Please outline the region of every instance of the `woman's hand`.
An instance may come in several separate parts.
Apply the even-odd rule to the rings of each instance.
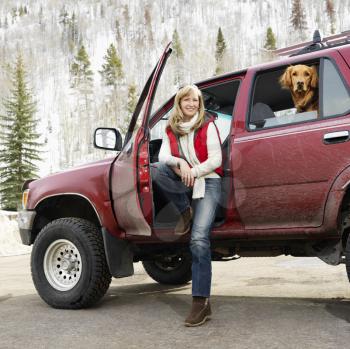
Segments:
[[[171,166],[172,170],[174,171],[177,176],[181,177],[181,173],[180,169],[176,166]]]
[[[188,187],[193,187],[195,179],[191,171],[191,169],[186,161],[182,159],[180,159],[180,169],[181,179],[184,184]]]

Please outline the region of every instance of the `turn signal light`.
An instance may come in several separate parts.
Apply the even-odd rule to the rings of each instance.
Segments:
[[[22,196],[22,205],[23,209],[26,209],[28,200],[29,193],[29,189],[27,189],[23,191]]]

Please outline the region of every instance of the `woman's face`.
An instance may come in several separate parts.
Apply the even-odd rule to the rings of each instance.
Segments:
[[[198,112],[199,108],[199,96],[191,90],[190,93],[184,96],[180,101],[180,108],[183,114],[188,121],[190,119]]]

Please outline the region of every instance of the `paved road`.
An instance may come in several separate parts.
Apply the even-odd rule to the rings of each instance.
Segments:
[[[43,302],[36,293],[30,278],[29,256],[0,257],[0,348],[163,348],[318,348],[348,348],[350,340],[350,286],[343,266],[331,267],[315,259],[283,257],[273,258],[248,258],[226,263],[213,263],[213,319],[200,328],[186,328],[181,324],[190,306],[190,285],[175,288],[160,286],[147,276],[140,264],[136,264],[136,274],[132,277],[113,281],[108,293],[100,304],[92,309],[73,311],[52,309]]]

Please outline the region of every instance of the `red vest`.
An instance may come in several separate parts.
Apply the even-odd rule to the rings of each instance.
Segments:
[[[207,140],[207,132],[210,122],[213,122],[215,120],[215,116],[209,115],[207,113],[205,121],[200,128],[195,131],[194,138],[194,146],[196,155],[201,164],[208,159]],[[175,157],[183,158],[180,153],[179,148],[178,137],[175,135],[170,126],[165,129],[169,139],[171,155]],[[215,171],[218,175],[223,176],[223,166],[221,163],[221,166],[215,169]],[[214,122],[214,124],[221,144],[220,136],[217,128]]]

